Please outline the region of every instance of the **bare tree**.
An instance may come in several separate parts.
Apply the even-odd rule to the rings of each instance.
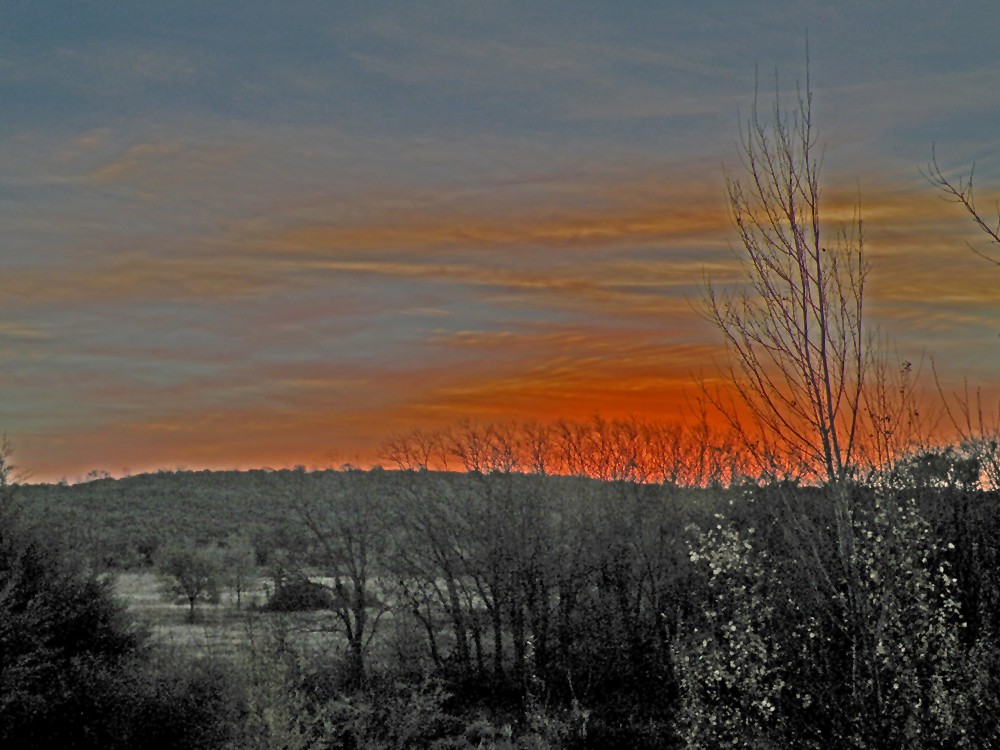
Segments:
[[[832,619],[843,628],[851,647],[853,675],[864,665],[868,632],[865,587],[864,540],[859,543],[856,533],[856,506],[849,484],[859,467],[865,435],[872,421],[866,407],[866,376],[873,362],[877,339],[866,335],[863,326],[865,280],[867,276],[860,205],[856,206],[850,225],[835,227],[832,239],[821,213],[820,170],[812,118],[812,94],[807,76],[805,90],[797,89],[797,106],[790,114],[781,109],[777,93],[770,121],[764,121],[755,103],[742,140],[745,179],[726,178],[731,213],[741,243],[745,285],[739,290],[721,294],[708,281],[705,294],[707,317],[723,333],[730,355],[729,378],[737,396],[729,401],[706,393],[729,421],[765,475],[827,481],[833,513],[836,550],[832,569],[816,554],[801,558],[825,585]],[[803,548],[811,551],[826,542],[807,528],[800,534]]]
[[[189,623],[195,623],[197,602],[202,601],[213,603],[218,602],[219,564],[217,556],[207,549],[193,542],[189,542],[169,547],[161,553],[158,565],[165,593],[168,597],[186,602],[189,607],[187,619]]]
[[[948,421],[959,438],[959,449],[962,454],[976,459],[985,485],[993,489],[1000,488],[1000,402],[993,410],[983,400],[987,398],[980,387],[971,392],[967,381],[961,391],[948,395],[943,388],[935,372],[937,387]]]
[[[491,438],[489,428],[485,428],[467,419],[462,419],[452,430],[448,431],[445,438],[449,451],[458,458],[467,472],[474,473],[483,473],[489,471],[491,448]]]
[[[426,431],[416,428],[407,433],[394,435],[384,442],[380,449],[380,455],[399,469],[426,470],[432,468],[439,468],[447,470],[448,466],[446,449],[443,435],[436,431]]]
[[[526,469],[532,473],[542,475],[551,473],[555,466],[553,430],[551,426],[532,421],[521,424],[520,430],[522,450],[525,456]]]
[[[222,580],[236,597],[236,606],[238,610],[242,609],[243,597],[250,589],[256,576],[256,553],[251,540],[246,533],[230,534],[224,546],[219,552],[220,571]]]
[[[585,424],[560,419],[553,427],[556,437],[556,452],[560,472],[575,476],[588,476],[588,464],[587,429]]]
[[[864,296],[867,273],[860,202],[850,222],[831,231],[821,212],[820,167],[812,121],[812,95],[808,79],[791,112],[783,111],[776,95],[771,117],[763,120],[755,104],[741,143],[745,174],[742,179],[727,179],[728,200],[740,241],[745,285],[725,294],[706,284],[706,315],[723,334],[730,354],[729,377],[737,395],[730,402],[716,396],[715,403],[761,460],[773,457],[773,467],[798,477],[826,481],[833,523],[816,524],[776,486],[785,505],[780,529],[811,594],[819,593],[808,615],[829,618],[842,662],[844,704],[856,736],[889,736],[895,705],[906,705],[884,688],[895,666],[887,668],[884,634],[894,631],[902,644],[941,642],[906,655],[905,669],[932,675],[933,684],[945,685],[953,665],[935,655],[957,651],[947,603],[950,578],[928,562],[934,548],[928,525],[920,518],[915,503],[884,492],[856,493],[850,482],[870,454],[892,462],[922,425],[911,400],[913,371],[904,363],[894,372],[877,337],[867,335],[864,326]],[[737,534],[715,548],[720,557],[711,563],[713,574],[734,559],[740,587],[725,583],[729,593],[748,591],[744,576],[754,563],[737,549],[754,547]],[[772,624],[749,625],[732,621],[732,632],[761,632],[772,643],[778,642]],[[766,611],[753,596],[743,610],[750,621]],[[753,723],[753,712],[739,709],[742,733]],[[951,712],[951,696],[942,690],[936,704]],[[769,565],[758,578],[761,582],[780,579]],[[709,664],[702,653],[690,663]],[[742,645],[730,654],[755,651]],[[749,693],[739,686],[733,692],[743,698]]]
[[[928,403],[921,404],[916,392],[921,372],[921,362],[913,363],[904,359],[894,352],[885,340],[872,346],[873,354],[864,394],[865,438],[860,464],[869,477],[890,477],[897,463],[914,451],[926,450],[929,446],[940,416]]]
[[[290,488],[293,513],[306,547],[297,551],[304,569],[319,570],[332,597],[336,626],[347,641],[348,677],[354,685],[364,684],[366,678],[365,657],[382,619],[388,610],[384,589],[384,561],[388,559],[392,536],[389,478],[380,473],[369,474],[365,481],[356,480],[360,473],[328,471],[316,474],[294,473]]]
[[[996,219],[991,219],[984,215],[976,205],[974,182],[975,164],[970,170],[967,178],[961,176],[955,180],[948,178],[940,167],[936,156],[936,152],[933,148],[931,160],[924,174],[927,179],[941,191],[947,199],[961,206],[971,217],[975,223],[987,236],[994,247],[991,250],[992,254],[980,250],[970,244],[970,250],[995,265],[1000,266],[1000,204],[995,205]]]
[[[517,429],[513,424],[491,424],[487,429],[488,448],[487,459],[487,467],[489,472],[504,473],[516,472],[522,470],[521,443]]]
[[[741,245],[745,286],[738,290],[721,291],[708,279],[704,300],[707,317],[724,335],[731,357],[728,375],[744,408],[716,401],[760,458],[771,457],[784,465],[775,469],[798,471],[836,483],[847,479],[854,471],[868,352],[863,330],[863,297],[868,268],[864,255],[860,205],[856,208],[851,223],[830,233],[821,216],[820,169],[812,118],[812,93],[807,76],[805,90],[798,89],[797,105],[791,114],[782,109],[776,94],[770,122],[762,116],[755,102],[742,139],[743,179],[726,178],[728,200]]]
[[[469,648],[470,616],[464,605],[463,589],[467,564],[463,552],[463,539],[468,539],[465,514],[460,503],[464,498],[455,497],[450,484],[431,477],[430,481],[412,481],[400,488],[407,512],[403,532],[405,541],[399,545],[395,556],[402,589],[409,602],[411,611],[427,630],[432,657],[438,660],[434,628],[429,620],[423,616],[420,606],[424,597],[438,604],[451,621],[454,631],[454,660],[461,669],[469,669],[471,665],[471,652]]]

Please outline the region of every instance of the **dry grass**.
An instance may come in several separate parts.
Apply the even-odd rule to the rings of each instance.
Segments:
[[[234,657],[241,649],[249,646],[252,633],[260,634],[275,628],[290,634],[299,646],[313,652],[336,653],[343,648],[343,638],[334,626],[332,613],[283,614],[263,612],[254,608],[266,600],[263,582],[242,597],[244,608],[237,610],[235,596],[228,592],[223,593],[218,604],[197,604],[195,623],[188,622],[189,608],[187,602],[174,602],[164,591],[161,578],[153,572],[126,572],[118,575],[114,585],[116,595],[140,624],[149,629],[154,643],[169,649],[202,656]]]
[[[160,577],[149,572],[128,572],[117,575],[114,587],[116,594],[140,624],[149,628],[155,643],[202,655],[231,656],[239,647],[247,642],[247,618],[251,612],[236,608],[235,598],[227,592],[223,594],[218,604],[197,604],[195,623],[188,622],[189,607],[186,602],[173,602],[165,592]],[[263,590],[257,590],[243,596],[244,605],[264,601]]]

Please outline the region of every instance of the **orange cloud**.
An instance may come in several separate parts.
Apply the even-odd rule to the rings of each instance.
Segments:
[[[200,181],[213,178],[232,166],[243,151],[241,147],[219,146],[203,142],[188,142],[178,137],[152,139],[130,145],[117,153],[106,155],[86,172],[85,179],[92,184],[104,188],[127,189],[144,200],[152,200],[166,196],[176,199],[179,192],[193,188]],[[106,134],[100,131],[93,131],[76,142],[76,146],[85,148],[81,156],[94,149],[105,148]]]
[[[586,211],[556,215],[534,215],[527,209],[524,215],[500,220],[478,217],[440,215],[415,217],[410,222],[391,217],[370,224],[313,226],[291,228],[266,244],[275,250],[326,253],[342,250],[355,251],[397,249],[417,250],[448,247],[475,248],[498,245],[525,246],[587,247],[626,243],[634,246],[699,236],[717,231],[721,227],[720,212],[708,210],[696,211],[675,211],[665,206],[636,212]]]

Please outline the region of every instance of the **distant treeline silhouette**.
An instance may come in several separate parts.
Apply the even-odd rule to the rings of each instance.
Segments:
[[[584,476],[603,480],[669,484],[692,487],[729,484],[747,477],[760,476],[760,468],[732,431],[712,429],[704,420],[692,424],[651,422],[634,417],[609,419],[596,416],[586,421],[559,420],[549,423],[534,421],[481,423],[466,419],[441,430],[414,429],[391,436],[381,444],[380,456],[390,468],[456,470],[477,473],[524,473],[548,475]]]

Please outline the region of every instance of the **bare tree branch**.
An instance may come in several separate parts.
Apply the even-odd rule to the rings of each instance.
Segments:
[[[995,265],[1000,266],[1000,205],[995,207],[997,215],[996,224],[991,223],[979,210],[976,205],[973,185],[975,168],[974,163],[967,178],[959,177],[957,181],[950,180],[940,167],[936,155],[936,150],[932,145],[932,154],[930,162],[921,174],[943,193],[946,199],[959,205],[970,215],[975,223],[988,237],[995,246],[992,251],[997,255],[990,255],[969,244],[969,248],[976,254]]]

